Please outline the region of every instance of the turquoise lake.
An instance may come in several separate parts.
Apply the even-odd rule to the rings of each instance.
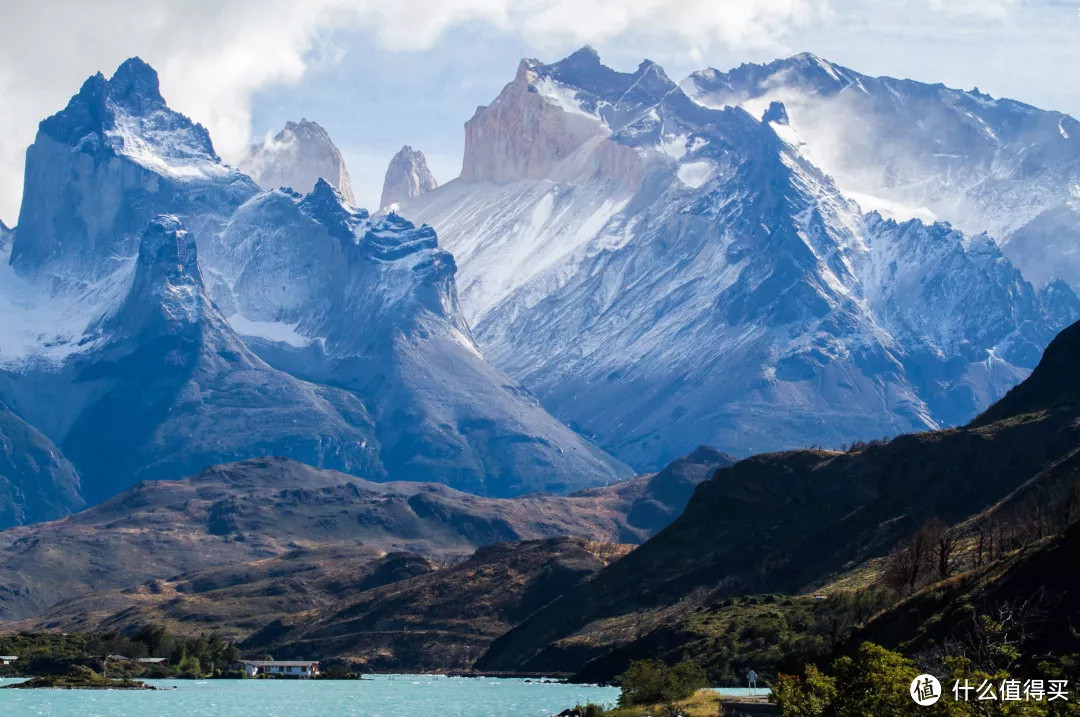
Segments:
[[[428,675],[373,676],[362,681],[210,680],[152,680],[147,682],[167,690],[148,691],[0,690],[0,715],[6,717],[342,717],[548,717],[568,707],[589,701],[609,705],[617,701],[618,688],[494,678],[457,678]],[[0,680],[0,684],[9,684],[16,680]]]

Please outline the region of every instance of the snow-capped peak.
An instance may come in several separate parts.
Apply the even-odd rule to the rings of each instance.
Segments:
[[[1041,285],[1054,276],[1066,276],[1074,287],[1080,287],[1080,218],[1069,207],[1069,187],[1080,181],[1080,137],[1071,129],[1078,126],[1076,120],[1059,112],[1045,111],[1010,99],[997,99],[977,89],[963,90],[911,80],[868,76],[806,53],[766,64],[745,64],[726,72],[710,69],[692,74],[681,85],[697,101],[709,107],[739,106],[758,117],[771,102],[784,102],[790,123],[820,167],[866,209],[879,208],[893,214],[945,219],[968,234],[989,233],[1031,281]]]
[[[366,210],[354,208],[339,190],[321,177],[316,180],[312,190],[299,201],[298,205],[303,212],[323,225],[332,235],[344,240],[354,241],[356,232],[370,216]]]
[[[126,60],[107,81],[100,72],[90,77],[64,109],[41,122],[39,129],[41,134],[68,145],[81,152],[96,154],[107,152],[128,156],[152,170],[183,177],[206,172],[223,173],[208,133],[204,127],[169,109],[160,93],[157,72],[138,57]]]
[[[223,218],[258,189],[250,179],[220,162],[205,128],[167,107],[159,91],[157,73],[141,59],[133,58],[124,62],[108,81],[100,72],[89,78],[64,109],[41,122],[35,142],[27,151],[26,183],[10,262],[22,276],[48,274],[58,288],[83,287],[108,275],[137,252],[139,239],[148,223],[159,214],[177,214],[196,236],[218,229]],[[137,203],[123,204],[121,196],[136,191],[143,198]]]

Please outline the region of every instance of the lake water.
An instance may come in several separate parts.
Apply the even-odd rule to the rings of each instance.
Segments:
[[[436,717],[547,717],[567,708],[590,701],[606,705],[615,704],[618,688],[494,678],[461,678],[427,675],[374,676],[361,681],[237,680],[148,680],[154,686],[171,688],[157,691],[0,690],[0,715],[7,717]],[[0,685],[16,681],[0,679]]]

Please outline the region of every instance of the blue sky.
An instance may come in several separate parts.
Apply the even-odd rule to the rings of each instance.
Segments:
[[[886,74],[980,90],[1079,115],[1080,103],[1074,71],[1080,64],[1080,1],[1042,0],[591,0],[308,0],[299,4],[293,0],[183,0],[150,4],[126,0],[105,0],[92,4],[63,0],[47,4],[0,0],[0,98],[0,218],[13,225],[21,192],[22,158],[40,119],[63,106],[85,77],[100,69],[108,74],[126,57],[138,54],[160,70],[163,92],[170,104],[208,126],[220,152],[228,159],[252,140],[303,116],[322,123],[343,150],[360,203],[374,204],[389,157],[406,142],[424,151],[437,178],[445,182],[459,172],[464,124],[478,105],[488,103],[512,77],[521,56],[556,60],[587,42],[597,48],[606,64],[630,70],[645,56],[658,62],[677,80],[706,65],[725,69],[746,61],[760,62],[806,50],[868,74]]]

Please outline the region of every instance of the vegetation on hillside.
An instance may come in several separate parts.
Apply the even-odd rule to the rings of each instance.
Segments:
[[[664,717],[694,717],[707,715],[711,717],[719,712],[719,697],[713,692],[704,690],[707,684],[706,672],[691,660],[684,660],[671,667],[658,659],[634,661],[618,679],[621,690],[617,707],[610,710],[595,704],[579,706],[563,713],[564,717],[635,717],[647,715],[658,715]]]
[[[840,657],[832,663],[829,673],[810,665],[800,677],[782,675],[773,688],[773,698],[782,717],[915,717],[925,715],[948,717],[1063,717],[1080,715],[1080,705],[1076,704],[1074,693],[1066,700],[1050,700],[1048,694],[1039,700],[1023,698],[1023,680],[1004,669],[978,666],[972,659],[958,655],[947,656],[940,662],[941,692],[938,701],[932,705],[921,706],[913,700],[909,691],[913,681],[927,669],[902,655],[871,643],[862,643],[854,656]],[[1043,664],[1039,679],[1071,679],[1075,685],[1075,662],[1060,662]],[[1017,700],[978,699],[980,688],[988,683],[996,698],[1003,682],[1013,680],[1020,686]],[[956,683],[974,688],[970,693],[961,692],[959,701],[951,690]]]
[[[830,659],[837,649],[848,641],[853,631],[896,599],[888,591],[875,587],[857,591],[830,593],[822,599],[807,595],[798,596],[767,594],[715,600],[707,596],[690,596],[657,625],[646,630],[641,636],[589,663],[575,678],[583,682],[606,681],[623,671],[635,660],[654,658],[673,664],[686,657],[704,668],[711,685],[745,686],[747,671],[757,671],[760,684],[769,684],[779,672],[798,672],[806,665]]]

